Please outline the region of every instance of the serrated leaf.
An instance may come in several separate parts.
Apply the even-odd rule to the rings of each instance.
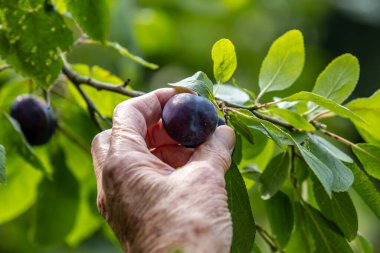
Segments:
[[[364,124],[363,122],[356,120],[353,121],[360,134],[366,142],[378,145],[380,145],[380,132],[375,126],[380,126],[380,90],[377,90],[371,97],[367,98],[362,98],[356,99],[345,105],[352,111],[360,116],[367,124]]]
[[[59,14],[53,11],[49,11],[44,8],[44,2],[40,1],[32,7],[24,8],[19,7],[20,0],[9,1],[5,0],[0,0],[0,6],[2,6],[0,13],[0,22],[3,26],[0,30],[0,54],[15,70],[21,74],[36,80],[38,84],[45,88],[49,87],[55,80],[60,72],[63,64],[60,55],[61,52],[67,50],[73,42],[72,33],[68,28]]]
[[[70,12],[81,27],[90,37],[101,42],[105,42],[109,31],[110,21],[110,12],[108,2],[107,0],[98,0],[94,1],[90,0],[67,0],[67,7]]]
[[[265,169],[260,178],[260,183],[262,184],[261,191],[261,197],[264,199],[268,199],[272,197],[281,187],[283,183],[286,179],[290,171],[291,163],[289,152],[286,151],[278,155],[272,159]]]
[[[346,154],[334,145],[325,139],[316,135],[314,135],[314,140],[325,149],[332,155],[336,158],[344,162],[352,163],[353,161],[351,157]]]
[[[2,184],[6,184],[7,181],[6,176],[5,163],[6,165],[6,152],[4,146],[0,145],[0,183]]]
[[[301,73],[304,65],[304,59],[305,55],[304,50],[304,45],[302,33],[298,30],[291,30],[280,37],[273,43],[261,66],[259,77],[259,86],[261,91],[259,97],[266,92],[285,89],[289,87],[294,83]]]
[[[302,91],[280,100],[281,101],[311,101],[322,107],[323,107],[333,112],[342,117],[348,118],[348,119],[356,121],[361,121],[364,125],[365,123],[362,118],[358,116],[358,115],[347,108],[317,94],[312,93],[310,92]]]
[[[192,76],[175,83],[169,83],[168,85],[176,87],[181,87],[195,91],[199,95],[207,98],[211,100],[213,99],[213,93],[212,95],[213,88],[213,84],[206,74],[200,71],[198,71]]]
[[[231,213],[232,220],[233,226],[233,235],[232,240],[231,253],[248,253],[252,250],[254,242],[256,228],[252,213],[248,195],[246,187],[243,179],[234,161],[233,161],[230,167],[225,176],[226,184],[226,188],[228,196],[228,206]]]
[[[250,100],[250,98],[248,94],[244,91],[238,88],[231,85],[225,84],[217,84],[219,85],[214,85],[214,93],[215,97],[219,98],[225,101],[233,103],[238,105],[242,105]]]
[[[321,96],[329,99],[339,104],[346,100],[351,93],[354,89],[359,79],[359,75],[360,69],[359,63],[356,57],[350,54],[343,54],[332,61],[323,71],[318,77],[315,85],[312,92]]]
[[[270,223],[271,229],[276,238],[282,247],[286,246],[288,242],[292,232],[294,224],[293,210],[292,204],[288,196],[284,192],[279,191],[269,199],[265,203],[265,207],[267,216]]]
[[[41,170],[45,173],[47,173],[46,169],[40,159],[36,155],[33,149],[27,142],[18,123],[12,118],[4,112],[1,114],[0,112],[0,124],[1,128],[0,135],[0,142],[4,145],[6,149],[10,152],[16,151],[23,159],[37,169]]]
[[[347,192],[333,192],[331,200],[327,195],[322,187],[319,183],[314,183],[313,189],[315,198],[322,213],[325,217],[336,224],[343,233],[347,239],[351,241],[356,237],[358,229],[358,219],[355,207],[350,197]]]
[[[226,39],[221,39],[216,42],[213,46],[211,54],[212,56],[214,77],[218,83],[224,83],[228,81],[232,76],[237,66],[237,62],[234,45],[230,40]]]
[[[375,186],[365,173],[360,170],[358,166],[354,163],[349,163],[351,164],[346,164],[351,170],[353,173],[355,178],[353,186],[355,190],[360,196],[362,199],[377,217],[380,219],[380,194],[378,190],[377,190]]]
[[[53,178],[53,181],[46,179],[43,180],[38,187],[38,195],[35,207],[35,215],[33,221],[31,233],[33,240],[36,244],[46,246],[59,244],[63,242],[73,227],[74,226],[79,204],[79,184],[75,178],[67,167],[65,159],[65,155],[61,147],[55,147],[51,155],[50,161],[55,170]]]
[[[284,120],[292,125],[297,128],[306,131],[314,131],[316,130],[314,126],[299,114],[290,110],[283,109],[277,108],[271,108],[270,111],[275,114],[282,118]]]
[[[336,192],[348,191],[348,190],[353,183],[354,179],[353,173],[339,160],[336,158],[318,142],[318,139],[315,139],[314,136],[310,136],[310,140],[306,141],[305,145],[309,151],[315,155],[324,165],[332,171],[333,177],[332,190]]]
[[[352,149],[355,154],[358,158],[366,171],[369,175],[377,179],[380,179],[380,146],[373,145],[371,144],[364,143],[362,144],[357,144],[353,146],[352,145]]]
[[[230,117],[230,122],[236,131],[240,134],[247,140],[251,143],[254,143],[254,137],[252,133],[250,128],[241,120],[238,114],[231,114]]]
[[[309,205],[304,206],[305,212],[308,218],[308,222],[312,230],[313,235],[316,249],[314,252],[319,253],[353,253],[353,252],[347,241],[330,226],[328,222],[324,218],[320,212]]]

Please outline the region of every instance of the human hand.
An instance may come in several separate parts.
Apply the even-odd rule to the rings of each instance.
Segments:
[[[125,101],[115,108],[112,129],[102,132],[95,137],[92,144],[92,153],[98,189],[98,208],[114,231],[125,251],[134,253],[138,252],[161,253],[180,248],[184,252],[210,253],[215,252],[221,253],[230,251],[232,236],[232,223],[227,203],[224,175],[231,162],[231,155],[235,142],[235,136],[233,130],[227,126],[220,126],[206,142],[193,149],[180,146],[168,136],[161,122],[162,109],[169,98],[176,94],[176,90],[167,88],[154,91],[143,96]]]

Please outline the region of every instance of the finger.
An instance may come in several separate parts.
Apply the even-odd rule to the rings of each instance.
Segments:
[[[148,147],[149,149],[156,148],[162,146],[179,144],[169,136],[167,132],[162,123],[162,120],[161,120],[148,129],[147,134],[145,139]]]
[[[93,160],[94,169],[98,184],[101,183],[101,179],[103,167],[109,151],[110,146],[111,134],[111,129],[104,131],[96,135],[92,142],[91,151],[92,156]]]
[[[163,89],[159,89],[155,91],[136,98],[131,99],[121,103],[114,109],[111,146],[112,153],[114,152],[123,154],[128,151],[136,151],[149,153],[145,140],[146,133],[148,128],[158,121],[161,117],[163,107],[169,98],[176,94],[176,90],[171,88],[167,88]]]
[[[222,175],[227,171],[231,163],[231,156],[233,149],[235,145],[235,135],[233,131],[230,127],[226,126],[219,126],[213,134],[207,141],[196,148],[188,164],[188,168],[201,168],[202,170],[206,169]]]
[[[168,146],[163,146],[159,147],[152,151],[152,153],[162,161],[174,168],[182,167],[184,165],[188,162],[194,151],[193,149],[184,147],[182,146],[174,145],[170,145]]]

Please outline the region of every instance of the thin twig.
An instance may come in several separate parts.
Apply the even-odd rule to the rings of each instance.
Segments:
[[[325,111],[322,111],[318,113],[309,119],[309,122],[315,121],[316,120],[324,115],[329,113],[331,111],[327,110],[323,110]]]
[[[322,133],[334,139],[351,147],[355,146],[356,145],[352,142],[340,136],[325,129],[319,129]]]
[[[144,92],[132,90],[128,90],[124,87],[130,82],[130,79],[127,79],[126,81],[119,85],[114,85],[109,83],[103,82],[98,81],[91,78],[82,76],[73,71],[68,65],[64,65],[62,72],[70,79],[73,83],[86,85],[90,86],[99,90],[106,90],[124,95],[130,97],[137,97],[145,94]]]
[[[265,242],[266,242],[273,252],[284,252],[279,245],[279,244],[276,239],[267,232],[264,228],[257,224],[256,223],[256,228],[258,232],[261,236]]]

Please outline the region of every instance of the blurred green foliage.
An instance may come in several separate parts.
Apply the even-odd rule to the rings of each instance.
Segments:
[[[380,87],[380,46],[380,20],[378,16],[380,5],[374,0],[341,2],[337,0],[281,0],[277,1],[257,0],[194,0],[190,1],[172,0],[108,0],[111,14],[109,40],[118,42],[130,51],[161,67],[157,70],[143,68],[127,58],[120,56],[115,50],[96,44],[83,44],[75,46],[67,57],[69,62],[84,64],[75,66],[75,70],[84,75],[89,75],[111,83],[121,83],[116,76],[132,79],[131,88],[149,91],[183,79],[201,69],[211,77],[213,72],[211,57],[211,46],[221,38],[228,38],[234,43],[238,61],[238,67],[233,79],[242,87],[248,88],[257,94],[259,90],[258,79],[260,66],[272,42],[286,31],[297,28],[304,34],[306,50],[305,67],[300,77],[292,87],[284,91],[276,91],[264,95],[263,102],[275,96],[285,97],[301,90],[311,91],[318,75],[330,60],[343,53],[352,53],[359,59],[361,70],[359,84],[350,99],[370,95]],[[48,172],[59,166],[67,167],[64,185],[56,184],[51,192],[50,181],[43,178],[41,173],[26,163],[15,150],[7,150],[7,186],[0,185],[0,252],[9,253],[52,253],[121,252],[119,245],[107,226],[96,210],[96,184],[89,151],[91,141],[97,130],[76,90],[58,84],[55,88],[57,92],[52,101],[59,117],[63,122],[50,145],[33,149]],[[42,95],[35,85],[17,75],[12,71],[0,72],[0,109],[9,112],[10,105],[18,94],[32,92]],[[359,230],[374,243],[375,252],[380,250],[379,238],[380,234],[379,222],[357,195],[352,191],[353,199],[359,210]],[[97,92],[91,88],[85,90],[107,117],[111,116],[113,107],[125,98],[105,91]],[[243,160],[241,165],[254,164],[263,169],[269,162],[275,145],[269,141],[263,150],[247,148],[248,142],[243,140],[243,153],[258,154],[254,160]],[[351,124],[342,118],[328,123],[337,127],[342,135],[355,142],[362,140]],[[254,187],[249,194],[256,221],[269,227],[268,221],[259,219],[265,211],[265,207],[258,204],[260,195]],[[59,198],[64,206],[54,206],[54,198]],[[37,210],[43,210],[44,217],[36,217]],[[257,139],[267,140],[257,130]],[[47,247],[38,246],[38,242],[51,245]],[[33,205],[40,199],[43,205]],[[63,2],[55,0],[56,7]],[[62,161],[50,159],[59,157]],[[73,213],[67,221],[69,212]],[[54,225],[64,223],[63,227]],[[50,190],[44,193],[44,187]]]

